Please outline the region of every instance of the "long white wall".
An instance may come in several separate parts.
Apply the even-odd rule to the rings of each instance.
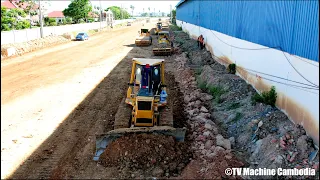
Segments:
[[[36,39],[40,38],[40,28],[35,28],[31,29],[18,30],[6,31],[2,31],[1,34],[1,45],[13,43],[18,43],[25,42]],[[96,22],[94,23],[74,24],[70,25],[56,26],[44,27],[43,30],[43,34],[44,36],[55,35],[61,35],[68,32],[79,31],[87,31],[91,29],[99,29],[100,27],[100,22]],[[132,20],[115,20],[113,25],[124,23]],[[107,22],[103,22],[102,21],[101,26],[103,28],[107,26]]]
[[[285,54],[295,69],[290,65],[283,52],[275,49],[253,50],[247,50],[231,47],[230,45],[238,47],[255,49],[267,47],[236,38],[214,31],[177,20],[177,25],[179,26],[192,37],[195,38],[201,34],[205,37],[206,48],[215,56],[220,57],[220,63],[224,64],[235,63],[237,66],[237,74],[254,86],[256,90],[261,91],[269,90],[270,86],[275,86],[278,94],[277,107],[287,114],[290,119],[294,122],[303,125],[309,135],[314,139],[315,143],[319,146],[319,90],[298,88],[278,83],[273,81],[302,86],[306,86],[287,81],[286,79],[299,82],[306,84],[310,84],[296,72],[297,71],[314,84],[319,85],[319,63],[314,61],[313,61],[286,53]],[[262,74],[263,73],[284,78],[285,80]],[[257,71],[257,72],[250,71],[252,70]]]

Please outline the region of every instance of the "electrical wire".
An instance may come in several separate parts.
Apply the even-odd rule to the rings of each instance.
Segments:
[[[309,80],[304,77],[292,64],[285,54],[285,52],[281,49],[283,48],[279,47],[281,52],[283,53],[286,59],[294,70],[304,79],[308,82],[316,87],[320,88],[318,87],[320,86],[313,83]],[[229,45],[228,43],[226,43],[220,39],[214,34],[212,30],[209,31],[213,34],[222,42]],[[257,49],[250,49],[253,50],[259,50]],[[272,49],[270,48],[264,48],[267,49]],[[231,45],[230,45],[231,47],[235,47]],[[248,48],[247,50],[249,50]]]
[[[294,70],[304,79],[311,84],[312,84],[317,87],[319,88],[319,85],[317,85],[313,83],[304,77],[292,64],[285,54],[285,52],[281,50],[284,55],[286,59]]]
[[[310,87],[296,85],[287,83],[285,83],[273,80],[259,75],[259,77],[261,77],[263,79],[267,80],[281,84],[282,84],[292,87],[299,89],[300,88],[307,89],[318,90],[320,89],[313,86],[307,85]],[[277,76],[271,75],[274,77],[279,78],[284,80],[288,80],[289,79],[282,78]],[[266,76],[266,73],[258,72],[260,71],[254,71],[261,74],[265,74]],[[213,55],[215,57],[221,60],[224,60],[220,58],[220,57]],[[257,75],[258,74],[254,74],[250,72],[249,73],[253,75]],[[296,82],[297,83],[303,84],[304,83]]]
[[[241,67],[246,70],[255,72],[269,76],[285,80],[299,84],[308,86],[312,87],[316,87],[316,86],[303,83],[296,81],[295,81],[288,79],[280,77],[273,75],[272,75],[265,73],[253,70],[246,68],[245,68]]]

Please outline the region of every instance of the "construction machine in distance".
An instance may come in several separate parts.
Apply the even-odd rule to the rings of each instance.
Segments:
[[[138,133],[142,133],[173,136],[178,142],[183,142],[187,128],[173,128],[173,119],[172,108],[168,108],[166,88],[164,77],[164,59],[133,58],[132,65],[131,75],[126,97],[122,101],[115,116],[114,130],[110,131],[105,134],[96,135],[96,152],[93,160],[98,161],[100,156],[111,142],[124,135],[128,135]]]
[[[153,50],[153,54],[156,56],[165,56],[172,55],[173,51],[173,42],[171,42],[170,37],[169,31],[160,31],[157,38],[157,44],[154,46]]]
[[[148,29],[141,29],[140,33],[139,31],[139,36],[137,37],[136,38],[135,42],[136,46],[148,46],[152,44],[152,36],[151,38],[150,33]]]
[[[155,34],[158,35],[158,33],[162,31],[162,22],[158,22],[156,25]]]

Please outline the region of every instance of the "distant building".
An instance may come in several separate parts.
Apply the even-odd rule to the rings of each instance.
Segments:
[[[102,21],[105,21],[109,24],[107,25],[111,25],[112,24],[114,20],[114,16],[111,10],[106,11],[108,12],[104,11],[102,13]]]
[[[47,17],[56,19],[57,24],[58,23],[62,23],[64,21],[62,20],[66,18],[65,17],[62,11],[55,11],[48,13]]]
[[[89,12],[88,15],[89,17],[94,19],[94,20],[96,23],[99,19],[99,15],[93,12]]]

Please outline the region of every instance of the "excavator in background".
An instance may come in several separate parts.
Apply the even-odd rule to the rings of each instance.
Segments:
[[[172,55],[173,51],[173,42],[171,42],[170,37],[169,31],[162,31],[158,33],[157,41],[157,45],[153,48],[153,54],[156,56],[165,56]]]
[[[136,38],[135,42],[136,46],[148,46],[152,44],[152,36],[151,38],[150,33],[148,29],[141,29],[141,31],[139,31],[139,36],[137,37]]]
[[[183,143],[186,131],[186,128],[173,128],[173,117],[172,108],[169,108],[167,103],[168,95],[166,92],[166,85],[164,79],[165,68],[164,63],[164,59],[133,58],[132,65],[131,75],[126,97],[122,101],[115,116],[114,130],[110,131],[105,134],[96,135],[96,152],[93,160],[98,161],[100,156],[111,142],[124,135],[142,133],[173,136],[178,141]]]

